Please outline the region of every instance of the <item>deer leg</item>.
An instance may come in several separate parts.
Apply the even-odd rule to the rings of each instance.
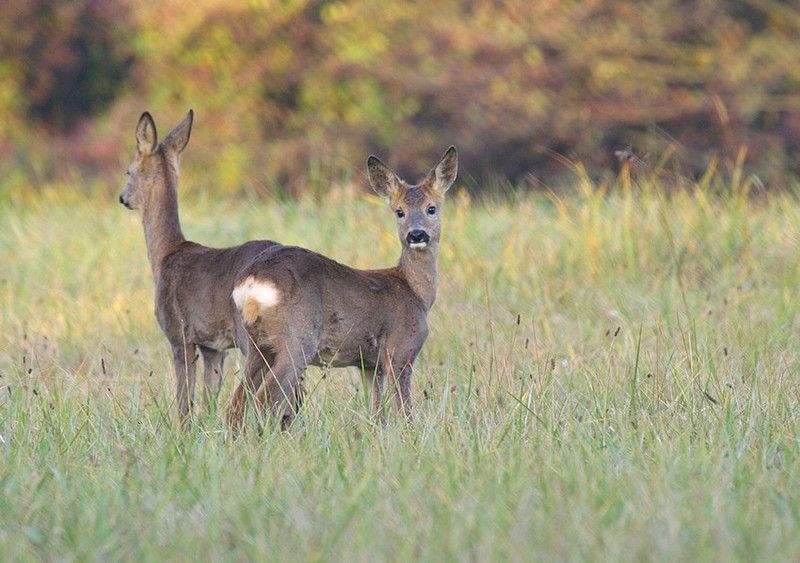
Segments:
[[[251,345],[246,358],[243,381],[237,387],[226,412],[226,418],[229,428],[235,432],[242,427],[247,397],[254,396],[264,380],[264,373],[269,367],[265,361],[266,356],[262,357],[262,351]]]
[[[173,346],[173,357],[176,379],[176,399],[178,407],[179,419],[182,424],[186,422],[193,407],[195,385],[196,367],[196,347],[191,344],[182,344],[177,346]]]
[[[413,360],[405,361],[399,361],[387,353],[383,356],[382,363],[385,370],[387,371],[394,393],[398,410],[402,411],[409,422],[411,419],[411,384],[413,372]]]
[[[395,402],[398,410],[404,414],[407,420],[411,421],[411,377],[414,371],[413,363],[409,362],[405,362],[391,361],[394,359],[389,359],[386,363],[386,368],[389,372],[389,375],[394,393]]]
[[[412,418],[411,408],[412,410],[411,386],[413,371],[413,364],[409,362],[402,367],[398,378],[399,390],[397,395],[398,407],[404,414],[407,421],[411,422]]]
[[[371,374],[367,374],[365,378],[371,388],[373,419],[379,423],[384,428],[386,424],[386,420],[383,395],[386,377],[386,369],[381,365],[374,367]]]
[[[289,353],[277,354],[272,368],[266,372],[266,383],[258,392],[256,396],[256,403],[261,411],[265,411],[268,406],[270,414],[280,420],[282,430],[288,428],[294,419],[301,404],[304,392],[303,380],[306,367],[306,363],[300,358],[294,361]]]
[[[222,372],[225,352],[205,347],[200,347],[204,362],[204,392],[203,396],[205,409],[209,410],[216,405],[217,398],[220,390],[222,379]]]
[[[292,418],[289,422],[290,423],[302,407],[306,395],[305,380],[305,371],[299,377],[294,389],[293,397],[293,403],[291,404]]]

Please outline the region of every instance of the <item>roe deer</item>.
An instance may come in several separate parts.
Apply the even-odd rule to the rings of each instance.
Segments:
[[[437,259],[440,237],[440,213],[445,194],[457,176],[457,155],[455,147],[450,147],[424,180],[415,185],[406,184],[375,156],[368,158],[368,176],[372,188],[387,201],[396,218],[402,249],[399,264],[393,268],[377,270],[357,270],[306,249],[279,245],[270,247],[238,274],[232,296],[248,339],[244,375],[228,408],[227,419],[232,430],[237,431],[242,425],[247,393],[254,394],[258,407],[268,406],[284,428],[290,424],[300,405],[303,375],[307,365],[339,367],[354,366],[363,370],[372,389],[373,412],[382,425],[385,421],[382,393],[387,376],[394,391],[399,409],[410,419],[412,366],[428,334],[427,315],[434,302],[437,286]]]
[[[231,295],[237,273],[258,254],[274,244],[270,241],[252,241],[236,247],[221,249],[207,247],[185,240],[179,222],[177,195],[180,156],[189,141],[193,119],[192,110],[159,144],[155,124],[149,113],[142,113],[136,128],[137,154],[127,171],[128,181],[118,200],[129,209],[141,209],[145,240],[155,286],[155,315],[172,348],[176,379],[178,412],[181,421],[185,421],[193,405],[197,348],[202,353],[204,364],[204,401],[207,406],[216,399],[221,383],[225,350],[235,346],[236,333]]]

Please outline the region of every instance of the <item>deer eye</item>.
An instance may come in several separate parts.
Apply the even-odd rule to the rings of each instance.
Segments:
[[[428,215],[435,215],[437,210],[435,206],[432,205],[428,207],[427,210]]]
[[[397,209],[395,213],[398,218],[402,218],[405,216],[405,212],[401,209]]]

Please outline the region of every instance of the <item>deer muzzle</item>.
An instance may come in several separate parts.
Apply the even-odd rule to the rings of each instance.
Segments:
[[[411,230],[407,235],[406,239],[408,243],[410,248],[425,248],[430,241],[430,237],[426,231],[420,230]]]

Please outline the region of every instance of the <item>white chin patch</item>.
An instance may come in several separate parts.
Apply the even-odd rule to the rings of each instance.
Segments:
[[[409,247],[413,249],[422,249],[427,247],[427,243],[423,242],[418,242],[420,243],[411,243],[410,242]]]

